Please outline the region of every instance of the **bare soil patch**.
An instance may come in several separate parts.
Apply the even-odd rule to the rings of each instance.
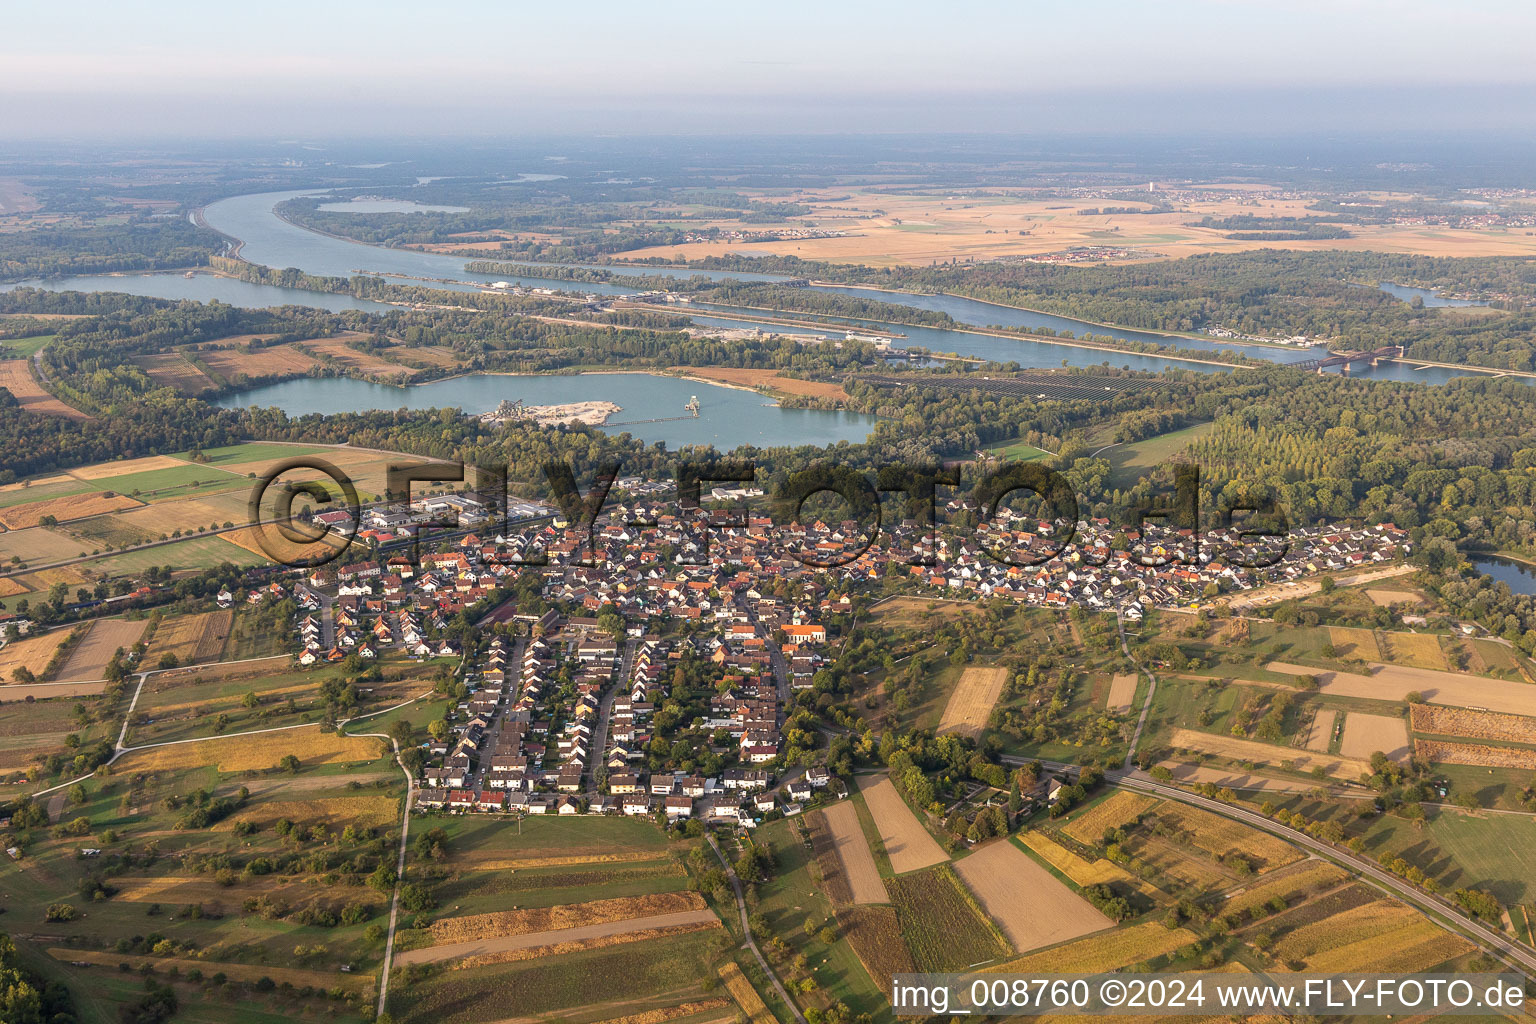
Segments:
[[[1392,760],[1401,761],[1409,757],[1409,749],[1406,723],[1400,718],[1351,712],[1346,715],[1340,750],[1343,756],[1368,760],[1373,753],[1380,751]]]
[[[108,663],[119,648],[128,649],[139,639],[147,626],[147,620],[105,619],[93,622],[86,635],[73,649],[58,673],[59,680],[93,680],[101,678]]]
[[[893,871],[898,874],[913,871],[946,861],[948,857],[902,799],[888,778],[882,776],[876,782],[866,778],[860,781],[860,789],[879,832]]]
[[[852,902],[856,904],[889,903],[889,897],[860,825],[856,809],[851,801],[845,800],[825,808],[824,817],[851,893]]]
[[[1025,952],[1111,927],[1113,922],[1060,881],[1006,838],[989,844],[955,862],[954,869],[990,917],[999,926],[1018,952]]]
[[[1113,678],[1110,689],[1106,709],[1111,713],[1123,713],[1131,709],[1137,688],[1138,678],[1136,674],[1116,674]]]
[[[83,420],[92,418],[85,413],[67,405],[45,390],[35,379],[28,359],[0,360],[0,386],[8,390],[17,400],[24,411],[39,414],[62,416],[66,418]]]
[[[1318,752],[1327,752],[1340,713],[1326,708],[1318,711],[1312,720],[1304,746],[1308,750]]]

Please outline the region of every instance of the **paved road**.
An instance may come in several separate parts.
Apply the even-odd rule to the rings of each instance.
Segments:
[[[598,772],[607,762],[607,737],[613,704],[620,692],[629,693],[635,652],[639,644],[638,639],[632,637],[627,639],[618,669],[617,681],[612,681],[602,696],[589,754],[590,760],[587,775],[586,797],[593,802],[598,796]]]
[[[722,865],[733,888],[740,917],[740,921],[747,945],[786,1006],[791,1010],[798,1024],[808,1024],[805,1017],[790,997],[762,954],[752,935],[749,924],[749,917],[740,881],[732,866],[722,853],[714,836],[711,832],[707,837],[710,845]]]

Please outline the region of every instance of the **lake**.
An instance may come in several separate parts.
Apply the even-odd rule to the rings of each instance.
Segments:
[[[758,393],[669,376],[641,373],[595,373],[575,375],[522,375],[474,374],[401,389],[350,378],[300,378],[218,398],[214,404],[227,408],[276,406],[293,416],[374,410],[417,409],[451,406],[472,413],[491,411],[505,398],[537,406],[604,399],[622,406],[603,430],[613,434],[628,433],[647,442],[663,442],[671,450],[690,444],[713,445],[723,451],[747,444],[760,448],[802,445],[830,446],[841,441],[861,442],[872,432],[876,417],[849,412],[782,408]],[[694,419],[683,408],[694,395],[700,399],[700,415]]]
[[[1379,289],[1406,302],[1420,298],[1424,307],[1474,307],[1484,305],[1475,301],[1441,297],[1434,290],[1394,284],[1389,282],[1378,282]]]
[[[1474,554],[1467,557],[1475,568],[1482,573],[1508,585],[1514,593],[1527,595],[1536,595],[1536,566],[1530,565],[1495,555]]]

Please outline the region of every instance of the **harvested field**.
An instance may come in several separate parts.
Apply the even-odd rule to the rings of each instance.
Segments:
[[[386,826],[398,823],[400,819],[398,798],[386,795],[331,797],[317,799],[264,801],[251,804],[224,821],[211,827],[211,831],[233,831],[237,819],[265,826],[284,818],[306,824],[323,822],[341,827],[351,824],[367,827]]]
[[[1397,930],[1361,940],[1320,953],[1307,961],[1308,968],[1315,972],[1343,973],[1363,971],[1408,973],[1426,970],[1472,951],[1471,943],[1429,921],[1418,919]]]
[[[1143,812],[1160,803],[1156,798],[1135,793],[1123,789],[1114,791],[1110,796],[1096,803],[1087,810],[1075,816],[1061,831],[1069,837],[1085,844],[1098,843],[1107,829],[1118,827],[1134,820]]]
[[[1080,896],[1067,887],[1005,838],[985,846],[953,864],[956,872],[973,893],[989,917],[997,923],[1017,951],[1022,952],[1061,942],[1110,927],[1112,922]]]
[[[147,626],[147,620],[103,619],[91,624],[85,636],[74,648],[59,671],[58,678],[62,681],[99,679],[117,649],[129,649],[140,637]]]
[[[1508,742],[1536,744],[1536,719],[1488,712],[1415,704],[1410,708],[1410,723],[1415,732]]]
[[[806,380],[780,375],[777,370],[724,367],[699,367],[677,366],[671,368],[672,372],[678,372],[690,377],[757,389],[762,389],[800,396],[834,399],[840,401],[846,400],[848,396],[841,384]]]
[[[1511,714],[1536,716],[1536,686],[1463,674],[1402,666],[1372,665],[1373,675],[1329,671],[1281,662],[1272,662],[1265,666],[1270,671],[1293,675],[1311,674],[1318,678],[1320,692],[1325,694],[1390,701],[1404,701],[1409,693],[1417,692],[1429,703],[1462,707],[1470,707]]]
[[[100,493],[89,493],[10,506],[0,510],[0,522],[9,529],[20,529],[37,525],[44,516],[52,516],[58,523],[140,507],[142,503],[125,495],[115,493],[109,498]]]
[[[722,926],[718,917],[709,909],[696,909],[620,920],[604,920],[552,930],[509,935],[502,935],[431,946],[399,953],[394,960],[401,964],[438,962],[446,960],[457,961],[456,967],[469,967],[489,963],[508,962],[613,945],[649,937]]]
[[[15,556],[28,563],[44,563],[74,558],[88,553],[94,545],[83,544],[80,539],[57,529],[34,526],[30,528],[10,530],[0,535],[0,562],[8,562],[11,557]]]
[[[1339,658],[1358,658],[1371,661],[1384,659],[1386,655],[1379,648],[1374,631],[1360,628],[1331,626],[1327,628],[1331,644],[1335,649]]]
[[[28,588],[14,579],[9,577],[0,578],[0,598],[15,596],[32,592]]]
[[[1512,768],[1526,770],[1536,769],[1536,750],[1523,748],[1499,747],[1482,744],[1459,743],[1419,738],[1414,741],[1415,754],[1433,763]]]
[[[82,481],[89,482],[119,476],[163,469],[174,469],[183,468],[186,464],[180,460],[167,456],[151,456],[130,460],[120,460],[97,463],[68,470],[68,475]]]
[[[1356,782],[1362,773],[1368,773],[1370,767],[1365,761],[1352,760],[1318,753],[1304,752],[1293,748],[1205,733],[1179,728],[1172,731],[1170,742],[1175,747],[1229,758],[1239,761],[1250,761],[1261,764],[1279,765],[1282,761],[1291,761],[1296,770],[1307,772],[1320,765],[1330,777]]]
[[[255,983],[265,977],[280,984],[288,983],[300,988],[308,986],[326,990],[339,987],[351,991],[364,991],[372,988],[373,974],[357,973],[339,976],[333,971],[254,965],[213,960],[134,955],[87,950],[74,947],[48,948],[48,955],[59,962],[83,962],[116,969],[118,964],[126,961],[135,964],[151,964],[158,970],[177,969],[184,973],[194,968],[210,975],[221,972],[234,982]]]
[[[896,791],[889,778],[882,776],[876,781],[860,779],[860,789],[879,832],[893,871],[898,874],[921,869],[948,860],[947,856]]]
[[[1008,669],[972,667],[965,669],[945,708],[938,729],[940,735],[952,733],[975,738],[985,729],[992,710],[1008,677]]]
[[[1447,666],[1439,637],[1433,634],[1423,634],[1404,632],[1383,632],[1379,634],[1383,642],[1383,659],[1401,665],[1433,670],[1445,670]]]
[[[80,420],[91,419],[88,415],[63,403],[42,387],[33,376],[30,360],[25,359],[0,360],[0,388],[5,388],[16,398],[23,411],[38,414],[51,415]]]
[[[1320,753],[1327,753],[1340,713],[1326,708],[1318,710],[1312,719],[1304,745],[1305,749]]]
[[[469,851],[455,856],[455,863],[476,871],[515,871],[519,870],[592,865],[611,866],[657,861],[663,855],[655,851],[637,850],[616,853],[535,857],[509,857],[487,851]]]
[[[184,394],[196,394],[214,387],[214,382],[178,352],[172,352],[133,357],[132,362],[144,370],[147,375],[158,384],[172,388]]]
[[[1195,934],[1183,928],[1168,929],[1161,920],[1153,920],[1107,933],[1099,934],[981,969],[985,973],[1010,973],[1029,974],[1066,973],[1081,974],[1105,972],[1141,962],[1173,951],[1195,939]]]
[[[238,735],[133,750],[122,755],[121,764],[125,770],[175,770],[215,765],[221,773],[273,769],[288,753],[298,757],[302,765],[348,762],[370,762],[379,759],[378,740],[358,737],[342,737],[314,725],[272,732]]]
[[[229,634],[233,619],[232,611],[225,609],[212,612],[181,616],[162,621],[150,643],[144,659],[147,666],[158,665],[162,658],[170,656],[183,665],[216,660],[222,653]]]
[[[1281,960],[1306,960],[1314,955],[1378,935],[1399,930],[1405,924],[1420,917],[1417,912],[1402,904],[1387,900],[1380,900],[1360,906],[1356,906],[1317,921],[1302,925],[1286,933],[1273,949]]]
[[[240,377],[265,377],[302,375],[317,364],[316,360],[291,345],[280,345],[248,352],[235,348],[222,349],[199,347],[192,356],[211,373],[231,382]],[[226,339],[211,345],[222,345],[240,339]]]
[[[860,825],[856,809],[851,801],[845,800],[826,807],[823,816],[850,892],[852,902],[856,904],[886,903],[890,900]]]
[[[1410,755],[1406,724],[1401,718],[1381,715],[1371,715],[1351,712],[1346,715],[1340,750],[1343,756],[1368,760],[1373,753],[1380,751],[1395,761],[1403,761]]]
[[[1185,804],[1167,803],[1156,812],[1158,820],[1178,828],[1183,833],[1180,840],[1217,858],[1236,853],[1246,855],[1256,860],[1258,869],[1276,868],[1302,859],[1304,855],[1300,849],[1278,838],[1237,822]]]
[[[1138,676],[1132,672],[1127,674],[1117,674],[1113,677],[1106,707],[1107,711],[1113,714],[1124,713],[1130,711],[1135,698],[1138,682]]]
[[[1132,889],[1144,889],[1144,884],[1113,863],[1103,858],[1091,862],[1056,842],[1040,830],[1019,833],[1018,837],[1028,848],[1080,887],[1086,887],[1091,885],[1117,883]]]
[[[36,676],[41,675],[50,662],[55,652],[68,637],[71,631],[65,628],[33,636],[23,637],[11,642],[0,648],[0,680],[11,681],[18,669],[24,668]]]
[[[440,919],[431,923],[430,934],[433,945],[482,941],[487,939],[555,931],[590,925],[698,911],[708,911],[707,905],[697,892],[680,891],[529,909],[506,911]]]
[[[719,968],[719,974],[729,992],[750,1024],[777,1024],[777,1020],[736,964],[732,961]]]

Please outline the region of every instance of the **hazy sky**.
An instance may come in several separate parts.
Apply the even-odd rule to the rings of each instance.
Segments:
[[[9,5],[0,42],[0,134],[51,137],[506,132],[670,130],[789,131],[1243,129],[1450,127],[1536,127],[1536,5],[1526,0],[1274,0],[1014,0],[1010,2],[718,2],[398,3],[391,0],[266,0],[253,4],[65,1]]]

